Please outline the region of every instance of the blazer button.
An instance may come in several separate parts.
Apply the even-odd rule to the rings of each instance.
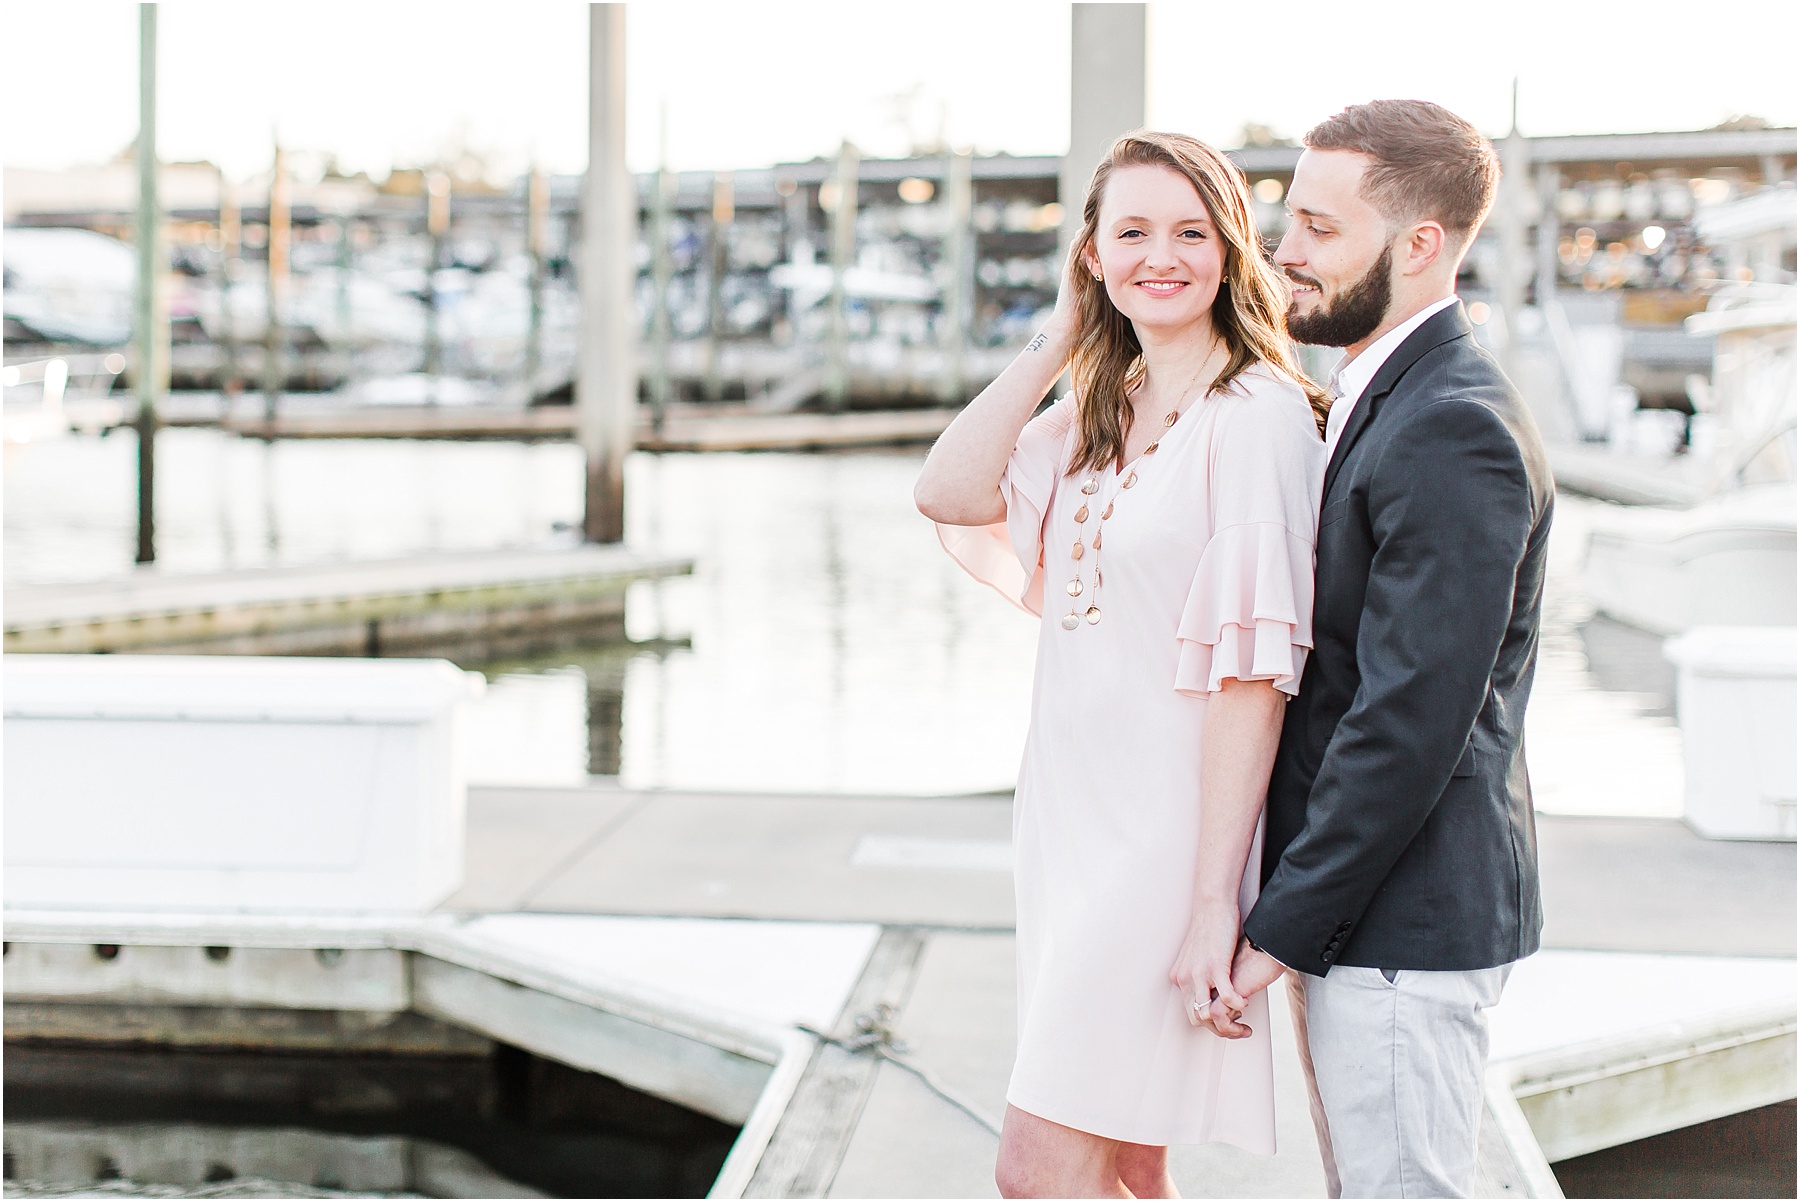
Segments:
[[[1335,952],[1329,948],[1322,952],[1320,957],[1323,962],[1330,962],[1333,958]]]

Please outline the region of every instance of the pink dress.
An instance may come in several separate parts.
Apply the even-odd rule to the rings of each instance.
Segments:
[[[1246,1015],[1255,1036],[1231,1042],[1189,1025],[1180,992],[1167,978],[1189,922],[1198,843],[1207,696],[1226,678],[1267,681],[1295,694],[1311,639],[1314,551],[1325,451],[1301,389],[1256,366],[1221,393],[1192,403],[1151,454],[1118,473],[1104,468],[1096,494],[1079,492],[1091,473],[1064,475],[1074,443],[1074,399],[1066,396],[1024,428],[1002,480],[1008,518],[992,527],[938,527],[945,548],[972,574],[1041,618],[1032,717],[1015,796],[1019,1044],[1007,1100],[1030,1114],[1108,1138],[1151,1145],[1223,1142],[1266,1155],[1274,1152],[1274,1109],[1267,995],[1258,995]],[[1117,502],[1103,528],[1101,621],[1065,630],[1062,618],[1093,603],[1091,563],[1076,563],[1077,513],[1085,501],[1092,515]],[[1262,835],[1260,822],[1239,899],[1246,914],[1258,893]],[[1090,585],[1075,599],[1065,589],[1078,572]]]

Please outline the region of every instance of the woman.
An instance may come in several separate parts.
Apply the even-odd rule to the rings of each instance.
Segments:
[[[1273,1153],[1272,1071],[1265,994],[1246,1001],[1229,987],[1240,914],[1257,896],[1261,810],[1286,698],[1296,692],[1310,638],[1313,554],[1324,453],[1319,430],[1326,400],[1295,366],[1283,332],[1286,289],[1263,257],[1243,174],[1214,149],[1186,136],[1138,131],[1119,140],[1095,173],[1052,319],[1008,368],[959,415],[930,453],[914,495],[949,550],[969,571],[1041,617],[1032,720],[1015,800],[1019,1039],[996,1175],[1007,1196],[1175,1196],[1165,1161],[1167,1144],[1221,1141]],[[1034,420],[1032,414],[1067,364],[1075,389]]]

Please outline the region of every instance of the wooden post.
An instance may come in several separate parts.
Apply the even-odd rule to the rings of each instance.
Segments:
[[[234,304],[235,283],[241,267],[242,221],[237,189],[221,168],[218,175],[221,278],[219,288],[220,316],[218,334],[222,352],[221,387],[228,412],[233,406],[241,387]]]
[[[278,141],[275,147],[267,210],[267,230],[266,317],[263,374],[265,421],[268,433],[272,434],[277,420],[278,398],[285,379],[283,323],[289,264],[290,214],[284,155]]]
[[[1560,239],[1561,219],[1557,204],[1562,184],[1561,172],[1553,163],[1541,163],[1537,169],[1536,180],[1539,212],[1536,248],[1536,302],[1539,309],[1547,318],[1550,305],[1557,303],[1556,294],[1558,283],[1558,250]]]
[[[589,157],[584,189],[579,281],[583,306],[577,398],[577,432],[586,460],[584,535],[591,542],[618,542],[624,539],[624,463],[633,443],[637,390],[634,362],[634,239],[637,217],[636,188],[626,164],[626,8],[623,3],[590,4]]]
[[[966,355],[973,308],[974,250],[972,224],[972,154],[964,150],[951,153],[946,159],[943,200],[943,290],[941,296],[939,342],[943,357],[943,371],[939,383],[939,400],[945,403],[962,403],[966,398]]]
[[[528,289],[529,303],[524,369],[524,395],[527,406],[536,399],[542,370],[543,304],[548,252],[548,233],[550,201],[550,178],[546,171],[534,165],[528,174],[526,202],[526,240],[529,263]]]
[[[785,256],[790,262],[811,264],[816,262],[816,253],[811,239],[810,210],[807,191],[790,178],[778,181],[777,190],[781,198]],[[781,323],[782,335],[778,342],[791,349],[799,343],[798,326],[802,315],[794,305],[794,292],[786,290],[783,294],[784,317]],[[797,367],[799,361],[789,359]]]
[[[1145,124],[1147,80],[1145,3],[1075,3],[1071,5],[1071,103],[1069,151],[1063,162],[1059,180],[1059,197],[1064,211],[1060,245],[1066,247],[1081,228],[1081,207],[1094,170],[1117,137]]]
[[[162,238],[159,192],[156,117],[157,81],[157,4],[149,3],[139,5],[140,53],[140,121],[135,150],[139,189],[135,225],[137,264],[135,287],[135,380],[138,405],[136,421],[138,440],[138,510],[136,562],[144,565],[155,561],[155,451],[159,397],[166,388],[169,363],[169,334],[164,281],[166,262]]]
[[[1514,78],[1512,90],[1512,119],[1510,131],[1500,143],[1501,179],[1493,217],[1498,241],[1499,261],[1495,308],[1502,319],[1498,332],[1498,357],[1505,371],[1516,377],[1519,366],[1517,339],[1520,312],[1531,265],[1525,237],[1527,211],[1535,195],[1529,175],[1528,146],[1518,127],[1518,80]]]
[[[708,305],[708,335],[706,349],[705,396],[715,403],[723,398],[721,350],[726,324],[723,295],[723,281],[729,269],[729,241],[735,210],[734,181],[732,172],[715,173],[713,184],[712,209],[709,232]]]
[[[650,326],[651,361],[650,395],[653,431],[661,434],[671,393],[670,345],[671,339],[669,301],[673,267],[669,247],[672,213],[678,182],[668,166],[668,131],[666,102],[661,113],[659,166],[654,176],[649,213],[653,305]]]
[[[349,346],[354,316],[351,289],[354,261],[354,227],[350,213],[341,213],[336,222],[337,248],[335,271],[335,321],[337,337],[341,345]]]
[[[439,322],[439,307],[435,276],[443,264],[445,246],[450,225],[451,184],[448,175],[439,171],[428,171],[425,175],[426,209],[426,224],[429,241],[428,260],[425,273],[426,322],[424,356],[424,372],[428,379],[427,401],[435,404],[437,400],[437,377],[442,373],[442,340]]]
[[[860,162],[858,149],[846,139],[840,147],[834,178],[835,197],[831,217],[831,253],[832,281],[829,308],[830,327],[825,376],[825,400],[827,409],[834,411],[843,407],[849,388],[848,347],[848,300],[845,275],[856,259],[856,225]]]

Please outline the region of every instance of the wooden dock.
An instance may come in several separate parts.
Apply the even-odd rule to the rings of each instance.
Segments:
[[[625,589],[633,582],[691,573],[692,559],[613,546],[584,545],[563,549],[446,553],[386,561],[335,563],[176,576],[142,568],[120,579],[78,584],[22,586],[5,591],[5,653],[161,652],[174,653],[376,655],[479,645],[500,652],[538,643],[560,632],[622,627]]]
[[[338,1029],[453,1051],[476,1040],[508,1042],[743,1126],[713,1197],[991,1197],[995,1139],[1016,1039],[1012,883],[1001,856],[1011,832],[1008,797],[906,798],[638,792],[597,777],[588,788],[470,790],[466,881],[436,914],[405,922],[262,917],[8,913],[8,1039],[92,1042],[129,1030],[139,1043],[194,1043],[206,1032],[253,1046],[338,1046]],[[1560,1197],[1548,1162],[1793,1096],[1793,846],[1706,842],[1675,821],[1540,818],[1549,950],[1521,965],[1498,1011],[1477,1197]],[[1263,1158],[1218,1145],[1172,1149],[1172,1173],[1187,1197],[1317,1197],[1325,1193],[1286,1007],[1277,1000],[1269,1016],[1276,1046],[1277,1154]],[[286,1006],[317,1018],[247,1031],[246,1022]],[[794,1021],[848,1042],[873,1034],[878,1051],[818,1042]],[[1697,1006],[1686,995],[1697,970],[1716,994]]]
[[[931,442],[944,431],[957,410],[941,408],[843,411],[838,413],[761,411],[740,405],[672,405],[659,432],[645,414],[636,437],[638,449],[653,451],[744,451],[838,449]],[[242,413],[225,416],[220,423],[227,430],[248,437],[288,439],[368,438],[453,439],[565,439],[575,436],[576,412],[573,406],[498,408],[467,406],[410,406],[315,409],[289,408],[269,424],[258,414]]]

